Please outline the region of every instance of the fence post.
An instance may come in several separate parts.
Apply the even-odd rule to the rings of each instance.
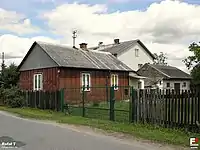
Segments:
[[[136,112],[135,114],[136,111],[136,108],[135,103],[136,105],[135,100],[135,98],[136,94],[135,96],[136,92],[135,94],[134,89],[135,88],[131,87],[131,96],[130,109],[130,114],[131,112],[130,117],[131,115],[130,122],[132,123],[136,121],[135,116],[136,116]]]
[[[60,91],[61,105],[61,112],[64,112],[64,89],[61,89]]]
[[[114,87],[111,87],[110,90],[110,120],[113,121],[115,120],[115,115],[114,108],[115,101],[114,97],[115,99],[114,91]]]
[[[85,86],[83,86],[82,91],[82,117],[85,117]]]

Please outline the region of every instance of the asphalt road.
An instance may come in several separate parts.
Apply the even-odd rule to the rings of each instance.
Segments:
[[[147,143],[143,143],[138,141],[121,139],[111,136],[106,135],[99,133],[97,133],[91,130],[86,130],[80,127],[75,127],[67,125],[61,125],[54,123],[38,121],[20,118],[0,111],[0,142],[10,142],[10,144],[13,140],[18,148],[15,150],[162,150],[167,150],[165,149],[172,150],[168,147],[161,147],[157,145]],[[0,148],[1,150],[4,148]],[[11,148],[7,149],[8,150]]]

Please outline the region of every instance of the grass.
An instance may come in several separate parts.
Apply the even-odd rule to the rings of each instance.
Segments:
[[[85,116],[89,118],[96,118],[100,119],[109,120],[109,107],[110,107],[108,102],[101,102],[99,103],[90,103],[85,106]],[[114,106],[115,112],[115,120],[121,122],[129,122],[129,102],[121,101],[116,101]],[[83,112],[83,110],[82,106],[76,106],[70,105],[70,111],[73,116],[82,116]]]
[[[0,107],[0,110],[6,111],[20,115],[21,117],[38,119],[43,120],[50,120],[55,121],[60,123],[64,123],[71,124],[88,126],[96,128],[102,129],[109,132],[117,132],[122,133],[133,136],[137,138],[145,139],[159,142],[169,144],[184,146],[188,146],[189,144],[189,137],[193,137],[192,136],[200,138],[200,134],[187,134],[182,131],[177,130],[158,127],[153,126],[149,125],[121,123],[102,120],[92,119],[75,116],[71,116],[65,115],[63,113],[51,111],[49,110],[43,110],[28,108],[14,108]]]

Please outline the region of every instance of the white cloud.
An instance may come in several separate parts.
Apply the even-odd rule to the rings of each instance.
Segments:
[[[121,41],[126,40],[137,39],[141,39],[144,44],[148,46],[152,53],[162,51],[167,53],[170,64],[186,69],[181,60],[187,56],[188,56],[188,47],[191,42],[200,40],[199,36],[200,34],[200,6],[184,3],[186,2],[166,0],[161,2],[152,4],[144,11],[137,10],[131,11],[108,13],[106,5],[90,5],[74,3],[72,4],[64,4],[57,7],[53,10],[43,13],[42,17],[48,21],[48,24],[51,29],[53,33],[64,36],[65,37],[63,42],[72,44],[71,43],[72,30],[77,29],[78,33],[77,42],[86,42],[91,46],[97,45],[98,41],[103,41],[105,43],[112,43],[114,38],[120,38]]]
[[[24,38],[7,34],[8,35],[4,35],[0,36],[0,59],[3,51],[5,54],[5,62],[7,65],[13,62],[17,64],[18,65],[21,61],[30,48],[34,41],[40,41],[54,43],[58,43],[59,45],[59,41],[54,40],[48,37],[38,36],[39,37],[29,38]]]
[[[0,8],[0,30],[4,30],[9,31],[15,33],[19,35],[30,33],[34,33],[39,31],[39,28],[34,26],[31,24],[31,20],[27,18],[26,17],[25,15],[17,13],[18,12],[3,10],[5,9]]]
[[[134,2],[158,2],[163,0],[108,0],[109,2],[114,3],[121,3]]]

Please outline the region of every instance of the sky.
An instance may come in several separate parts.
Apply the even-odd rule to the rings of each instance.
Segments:
[[[88,43],[88,47],[97,46],[99,40],[105,44],[113,43],[113,39],[118,38],[122,41],[140,39],[152,53],[165,53],[168,59],[168,64],[179,68],[188,72],[182,60],[191,54],[188,49],[189,45],[193,42],[200,42],[200,0],[75,0],[21,0],[17,1],[11,0],[0,0],[0,52],[5,52],[6,64],[15,63],[18,65],[26,54],[34,41],[41,41],[72,46],[72,31],[77,29],[76,47],[80,43],[84,42]]]

